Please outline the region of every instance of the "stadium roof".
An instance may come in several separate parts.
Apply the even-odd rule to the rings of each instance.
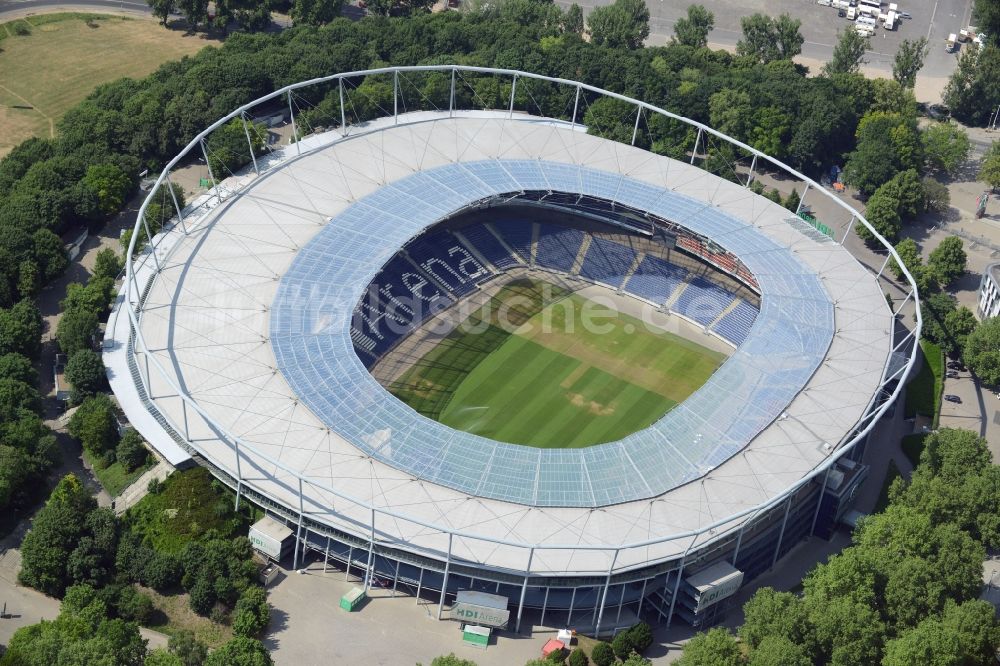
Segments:
[[[148,290],[139,324],[146,346],[175,382],[211,417],[211,423],[184,405],[169,384],[151,371],[150,394],[158,410],[212,462],[236,475],[235,437],[256,451],[243,449],[241,479],[288,506],[299,507],[300,475],[305,477],[302,509],[313,518],[352,533],[366,530],[376,507],[379,541],[439,556],[451,543],[450,531],[479,536],[454,536],[453,557],[523,571],[531,545],[532,572],[606,572],[615,544],[635,543],[693,531],[769,501],[811,474],[852,431],[875,397],[891,348],[893,320],[876,280],[840,245],[807,233],[789,221],[788,211],[740,186],[684,163],[588,135],[563,123],[484,112],[457,117],[428,112],[421,122],[372,124],[341,141],[332,133],[310,139],[302,155],[270,170],[181,234],[177,228],[158,244],[161,268]],[[548,476],[538,494],[519,491],[507,478],[495,477],[496,487],[473,486],[446,445],[473,436],[448,432],[448,442],[431,439],[422,454],[404,428],[417,424],[433,437],[444,436],[444,427],[410,414],[365,373],[346,336],[349,315],[364,285],[405,240],[479,191],[552,183],[649,206],[730,248],[756,273],[764,292],[762,311],[749,340],[677,413],[674,429],[651,430],[625,441],[580,451],[526,452],[554,463],[571,454],[588,460],[570,465],[561,480]],[[689,537],[633,548],[615,555],[618,570],[677,555],[692,543]],[[637,462],[642,475],[624,473],[618,451],[650,456]],[[494,469],[477,453],[463,469]],[[138,267],[140,285],[154,269],[148,260]],[[355,240],[349,252],[327,239],[338,234],[341,241]],[[583,474],[600,467],[610,471],[588,481]],[[515,475],[535,476],[507,461]],[[499,178],[473,178],[477,169]],[[497,444],[480,440],[493,454]]]
[[[702,201],[613,172],[554,161],[495,159],[446,164],[401,178],[358,200],[332,219],[298,254],[282,278],[271,309],[270,339],[279,368],[295,394],[322,422],[376,459],[418,477],[471,495],[533,505],[594,507],[657,496],[701,476],[741,450],[792,401],[822,361],[833,334],[833,305],[817,274],[784,247],[756,231],[752,225]],[[458,431],[423,416],[392,395],[375,380],[353,351],[351,332],[354,308],[385,261],[422,230],[487,196],[527,190],[546,190],[599,197],[627,204],[681,224],[717,242],[740,257],[758,279],[763,305],[747,340],[695,393],[648,428],[616,442],[576,449],[545,449],[505,443]]]

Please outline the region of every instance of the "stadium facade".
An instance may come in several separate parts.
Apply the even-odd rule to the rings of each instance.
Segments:
[[[175,169],[207,153],[204,140],[223,123],[287,105],[298,141],[256,158],[251,169],[213,184],[213,188],[153,235],[141,210],[120,295],[108,326],[104,351],[112,386],[132,424],[168,459],[192,456],[235,490],[293,528],[296,538],[293,567],[310,551],[363,577],[364,583],[435,598],[440,619],[460,589],[490,592],[509,598],[512,629],[523,620],[607,635],[641,617],[670,623],[675,616],[697,626],[711,621],[738,587],[769,569],[805,536],[829,536],[868,470],[861,462],[869,431],[894,400],[914,358],[921,319],[908,331],[886,303],[880,270],[865,268],[843,243],[860,223],[895,257],[894,251],[857,212],[800,173],[712,129],[647,104],[576,82],[511,71],[468,67],[412,67],[353,72],[290,86],[236,110],[200,134],[164,170],[153,189],[169,182]],[[383,389],[368,369],[415,327],[505,272],[537,269],[600,286],[621,297],[637,299],[731,344],[734,352],[705,385],[651,426],[617,441],[579,449],[535,449],[455,431],[418,414]],[[588,133],[581,123],[585,106],[602,97],[615,98],[634,114],[633,145],[654,116],[695,133],[694,147],[682,161]],[[366,76],[393,82],[393,108],[384,117],[351,124],[305,134],[295,114],[310,88],[338,93],[344,110]],[[845,218],[837,237],[748,189],[763,167],[789,175]],[[458,90],[477,77],[492,77],[510,90],[504,109],[461,106]],[[403,101],[405,92],[432,75],[450,84],[447,107]],[[531,85],[564,91],[568,106],[559,118],[530,113]],[[739,156],[730,180],[714,175],[695,164],[724,144]],[[711,270],[695,275],[657,252],[665,244]],[[546,210],[587,217],[590,228],[547,225]],[[504,211],[533,210],[520,223]],[[917,302],[917,291],[908,275],[909,302]],[[418,316],[417,301],[438,303]],[[136,252],[143,231],[153,242]]]

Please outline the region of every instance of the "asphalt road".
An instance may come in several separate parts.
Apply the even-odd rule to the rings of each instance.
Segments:
[[[64,7],[81,11],[91,8],[107,11],[111,10],[135,12],[146,14],[152,14],[149,6],[144,2],[136,2],[121,0],[87,0],[83,2],[75,2],[71,0],[0,0],[0,16],[13,12],[38,11]]]
[[[920,76],[935,78],[947,78],[955,68],[958,55],[945,52],[944,43],[947,36],[968,25],[972,0],[898,0],[901,9],[912,13],[913,19],[902,21],[897,29],[890,32],[880,28],[871,41],[871,49],[866,56],[869,69],[891,77],[892,62],[899,43],[904,39],[928,38],[931,49]],[[831,58],[838,31],[848,28],[851,24],[837,17],[836,10],[818,5],[814,0],[697,0],[715,14],[715,27],[708,37],[712,47],[734,49],[741,36],[740,18],[758,12],[775,16],[785,12],[802,21],[801,32],[804,38],[802,57],[825,63]],[[646,0],[651,13],[649,44],[664,44],[671,38],[675,21],[686,14],[686,7],[695,0]],[[613,0],[575,0],[588,14],[594,7],[609,4]],[[568,6],[574,0],[555,0],[562,6]]]

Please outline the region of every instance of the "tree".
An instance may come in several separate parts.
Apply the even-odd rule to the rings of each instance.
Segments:
[[[966,132],[956,124],[949,122],[947,123],[932,123],[921,132],[921,139],[927,164],[932,168],[951,175],[965,162],[968,157],[971,147],[971,143]]]
[[[644,0],[615,0],[611,5],[598,6],[592,10],[587,21],[591,39],[594,44],[617,48],[639,49],[649,34],[649,22],[650,14]]]
[[[296,25],[310,25],[315,26],[324,25],[332,21],[340,15],[345,0],[295,0],[292,6],[291,15]]]
[[[166,26],[168,17],[176,10],[176,0],[147,0],[147,3],[150,7],[154,16],[159,19],[161,25]]]
[[[649,624],[645,622],[639,622],[628,630],[630,634],[633,645],[636,651],[641,654],[645,652],[653,642],[653,637],[652,630]]]
[[[915,40],[906,39],[901,42],[894,58],[892,73],[894,80],[903,87],[912,90],[915,86],[916,75],[922,67],[925,59],[929,52],[928,41],[925,36]]]
[[[765,64],[777,60],[789,60],[800,53],[804,39],[799,31],[801,20],[793,19],[787,14],[781,14],[777,19],[763,14],[757,13],[740,19],[743,37],[737,44],[737,54],[752,58]]]
[[[268,603],[265,590],[257,586],[251,586],[246,589],[238,600],[234,611],[233,628],[235,634],[248,637],[257,637],[266,627],[270,618],[270,607]]]
[[[831,60],[823,68],[823,73],[828,76],[839,74],[856,74],[862,65],[867,62],[864,58],[865,52],[870,49],[870,40],[862,35],[852,26],[840,32],[837,44],[834,48]]]
[[[41,277],[38,264],[33,261],[27,260],[19,264],[17,289],[19,296],[23,299],[32,298],[37,292],[41,284]]]
[[[0,356],[0,377],[11,379],[30,385],[36,385],[38,379],[36,371],[28,358],[18,353],[9,353]]]
[[[895,488],[890,495],[892,501],[915,509],[930,516],[935,522],[951,522],[978,540],[993,549],[1000,543],[1000,495],[993,490],[1000,484],[1000,469],[993,465],[986,441],[969,430],[942,428],[927,435],[918,467],[909,484]]]
[[[908,270],[913,271],[922,264],[922,259],[920,255],[920,251],[915,241],[911,238],[905,238],[894,246],[894,248],[902,261],[902,265]],[[903,267],[897,262],[895,258],[890,259],[890,269],[897,280],[904,280],[904,275]]]
[[[935,275],[942,286],[947,286],[965,272],[967,258],[963,248],[963,240],[956,236],[948,236],[929,254],[928,265]]]
[[[562,23],[563,32],[572,34],[581,35],[584,29],[584,18],[581,6],[576,3],[572,3],[566,10],[563,16]]]
[[[250,148],[247,141],[247,135],[249,134],[255,156],[262,154],[266,145],[266,130],[263,125],[253,123],[234,118],[211,134],[206,144],[210,166],[215,179],[220,180],[234,174],[251,161]]]
[[[177,7],[184,16],[191,30],[196,30],[201,25],[207,22],[208,18],[208,0],[178,0]]]
[[[963,356],[970,369],[987,385],[996,386],[1000,385],[1000,317],[995,317],[982,321],[967,338]]]
[[[1000,188],[1000,142],[994,141],[984,157],[978,175],[979,180],[987,183],[994,189]]]
[[[66,560],[86,531],[85,516],[96,507],[96,502],[80,481],[71,474],[63,478],[53,491],[44,507],[36,514],[31,529],[25,537],[21,548],[22,566],[18,576],[18,582],[53,596],[61,596],[67,585]]]
[[[868,114],[858,123],[856,148],[848,157],[844,170],[844,181],[856,187],[865,195],[869,195],[900,172],[909,169],[918,169],[923,160],[919,137],[914,119],[895,113],[876,112]]]
[[[921,182],[923,187],[924,208],[926,211],[935,213],[940,215],[946,212],[950,206],[950,194],[946,186],[931,177],[924,177]]]
[[[189,630],[179,630],[170,636],[168,643],[168,648],[171,653],[179,657],[183,666],[202,666],[207,656],[208,652],[207,646],[203,643],[197,640],[193,632]]]
[[[107,247],[100,250],[95,257],[95,264],[92,273],[93,276],[115,279],[123,267],[123,261],[112,248]]]
[[[794,187],[792,191],[784,201],[783,206],[791,212],[796,213],[802,200]]]
[[[979,29],[987,34],[987,38],[994,45],[998,44],[998,38],[1000,38],[1000,6],[990,0],[975,0],[973,7],[973,17],[975,24]]]
[[[71,356],[65,367],[65,376],[73,387],[74,402],[78,402],[84,398],[97,392],[103,388],[106,380],[105,367],[100,355],[89,349],[81,349]]]
[[[869,198],[866,207],[866,218],[878,233],[890,241],[894,240],[899,234],[902,225],[898,210],[898,201],[888,195],[876,193]]]
[[[739,645],[728,629],[716,627],[706,632],[697,634],[684,645],[682,657],[675,662],[680,666],[742,666],[743,660]]]
[[[204,666],[272,666],[273,662],[264,645],[258,640],[241,636],[237,636],[210,653],[204,662]]]
[[[115,458],[127,472],[131,472],[143,465],[148,458],[148,452],[144,445],[144,441],[137,431],[130,428],[122,437],[115,449]]]
[[[431,662],[431,666],[476,666],[475,662],[457,657],[454,653],[450,653],[449,655],[436,657]]]
[[[708,35],[714,27],[714,14],[698,3],[688,6],[686,16],[676,20],[674,27],[674,40],[679,44],[696,48],[706,47],[708,42]]]
[[[116,214],[122,207],[126,197],[132,188],[132,181],[118,166],[111,164],[89,166],[81,183],[91,191],[97,199],[99,211],[104,215],[108,216]]]
[[[975,48],[963,49],[959,58],[958,67],[949,80],[942,95],[944,101],[949,107],[953,116],[968,125],[986,125],[991,112],[1000,104],[1000,47],[991,44],[977,51]]]
[[[32,301],[26,299],[16,303],[13,307],[6,309],[0,309],[0,354],[17,353],[32,359],[37,358],[41,345],[42,320],[39,311]]]
[[[749,666],[812,666],[813,660],[808,657],[805,648],[781,636],[768,636],[761,641],[757,648],[751,652]]]
[[[752,648],[757,648],[766,637],[784,637],[793,643],[801,645],[809,643],[812,639],[812,630],[809,622],[807,609],[800,598],[788,592],[778,592],[768,586],[758,590],[744,606],[744,623],[739,630],[740,639]]]
[[[72,436],[80,440],[83,447],[97,456],[114,449],[118,442],[117,421],[113,403],[106,394],[98,394],[86,399],[72,416],[69,421],[67,429]]]
[[[615,655],[612,646],[606,642],[598,642],[593,648],[591,652],[591,658],[596,666],[612,666],[615,662]]]
[[[32,236],[32,253],[34,260],[42,270],[42,280],[47,283],[61,274],[68,264],[68,258],[62,240],[54,233],[48,229],[38,229]]]
[[[805,600],[809,613],[809,619],[814,631],[817,663],[827,663],[833,666],[853,666],[857,664],[873,664],[878,663],[885,636],[885,627],[876,610],[866,604],[858,603],[849,598],[841,597],[819,600],[809,595]]]
[[[97,332],[99,324],[97,312],[84,308],[72,308],[64,312],[57,325],[56,336],[60,349],[66,354],[71,357],[81,350],[91,349],[93,336]]]
[[[576,647],[572,651],[567,661],[568,666],[589,666],[589,660],[586,655],[586,654],[580,647]]]
[[[7,378],[0,378],[0,421],[12,421],[25,412],[41,413],[41,399],[38,393],[32,386],[16,380]]]
[[[180,658],[161,648],[158,648],[151,651],[144,661],[142,666],[185,666],[183,662]]]
[[[611,646],[615,656],[622,660],[626,659],[634,650],[634,644],[631,636],[628,631],[623,631],[614,636]]]

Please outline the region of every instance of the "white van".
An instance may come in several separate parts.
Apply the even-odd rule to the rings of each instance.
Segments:
[[[883,24],[885,29],[891,31],[895,29],[897,22],[897,13],[891,10],[885,18]]]
[[[857,16],[856,7],[851,6],[847,10],[847,15],[846,17],[848,21],[854,21]]]
[[[855,28],[856,33],[863,37],[872,37],[874,34],[874,30],[871,26],[864,24],[857,24]]]
[[[875,28],[877,27],[878,23],[876,19],[870,16],[863,16],[858,17],[856,21],[858,26],[867,26],[874,32]]]

